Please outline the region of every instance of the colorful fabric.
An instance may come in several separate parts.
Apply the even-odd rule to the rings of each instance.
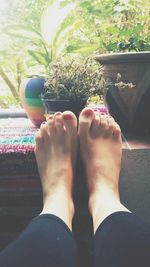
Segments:
[[[34,135],[37,130],[37,128],[31,123],[29,119],[23,118],[9,118],[7,119],[1,119],[0,122],[0,154],[17,153],[17,152],[22,153],[32,152],[34,148],[35,141],[34,139]]]
[[[34,135],[37,130],[37,128],[31,123],[29,119],[23,118],[10,118],[6,119],[0,119],[0,154],[17,153],[17,152],[22,153],[33,152],[35,143]],[[93,105],[95,106],[90,106],[95,110],[99,112],[99,111],[103,113],[107,113],[107,110],[103,105],[99,106]]]
[[[30,220],[33,217],[40,213],[41,209],[42,202],[40,181],[39,177],[35,158],[33,150],[34,150],[34,135],[37,130],[37,128],[33,125],[29,119],[23,118],[9,118],[7,119],[0,119],[0,249],[4,248],[11,240],[16,237],[19,232],[23,230],[26,225]]]
[[[30,185],[33,189],[33,185],[39,187],[39,179],[37,180],[38,174],[36,162],[34,152],[35,140],[34,136],[37,129],[30,121],[29,119],[25,118],[10,118],[6,119],[0,119],[0,186],[1,184],[0,190],[16,188],[16,189],[25,187],[30,189]]]

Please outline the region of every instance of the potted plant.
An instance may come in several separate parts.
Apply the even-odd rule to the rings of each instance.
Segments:
[[[119,124],[121,127],[123,132],[132,135],[136,135],[138,136],[150,134],[150,82],[150,52],[128,52],[124,53],[116,53],[101,55],[97,57],[98,62],[104,66],[104,78],[110,81],[109,87],[105,94],[106,103],[107,103],[109,111]]]
[[[53,113],[57,111],[61,111],[70,110],[74,112],[78,116],[80,111],[84,108],[89,98],[94,95],[102,95],[103,91],[106,86],[106,83],[103,77],[103,70],[101,66],[91,57],[87,58],[77,57],[72,59],[65,57],[59,61],[51,64],[49,75],[48,75],[44,85],[44,90],[42,94],[42,100],[44,104],[47,113]]]

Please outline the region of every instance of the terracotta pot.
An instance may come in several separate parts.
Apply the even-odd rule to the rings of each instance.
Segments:
[[[78,117],[81,110],[85,107],[87,100],[76,101],[66,100],[54,100],[46,99],[42,99],[43,103],[45,107],[45,112],[48,114],[54,114],[54,113],[59,111],[62,112],[68,110],[72,111],[77,117]]]
[[[43,92],[44,84],[45,81],[44,78],[31,78],[23,81],[20,88],[21,99],[22,105],[24,108],[27,114],[27,115],[31,120],[35,126],[40,126],[40,125],[45,119],[44,114],[45,112],[43,104],[41,100],[41,93]]]
[[[134,53],[125,53],[113,54],[101,55],[96,58],[104,67],[104,77],[109,80],[111,84],[108,89],[105,96],[106,102],[110,113],[120,125],[123,132],[126,133],[133,134],[138,136],[150,134],[150,52],[138,52]]]

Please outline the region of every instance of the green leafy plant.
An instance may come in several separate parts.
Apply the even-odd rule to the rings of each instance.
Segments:
[[[13,25],[9,26],[4,29],[7,34],[15,38],[19,38],[20,39],[25,40],[27,48],[28,53],[32,59],[29,63],[29,65],[40,65],[44,67],[43,76],[49,71],[50,63],[56,60],[63,52],[67,42],[70,37],[75,30],[80,26],[80,22],[76,20],[75,16],[70,16],[71,8],[73,9],[74,5],[66,3],[64,6],[61,6],[61,1],[52,1],[51,6],[47,7],[40,19],[40,28],[36,29],[29,26],[19,25]],[[70,9],[68,8],[73,5]],[[49,25],[49,27],[46,26]],[[55,13],[57,14],[52,14]]]
[[[31,75],[43,76],[49,72],[51,66],[51,62],[57,61],[62,55],[71,54],[79,54],[87,57],[91,54],[100,54],[110,52],[145,51],[150,51],[150,9],[149,0],[84,0],[33,0],[24,0],[20,1],[16,0],[6,0],[7,9],[0,9],[0,20],[1,18],[0,29],[1,38],[0,47],[0,76],[6,84],[14,98],[19,98],[19,85],[24,76]],[[60,10],[74,3],[74,7],[57,23],[57,27],[54,27],[54,19],[58,17],[55,12],[50,12],[50,8],[58,1]],[[48,38],[51,34],[50,28],[55,28],[51,39]],[[53,17],[52,23],[48,19]]]
[[[50,71],[45,83],[44,90],[43,95],[42,93],[42,98],[46,99],[55,100],[71,100],[75,101],[82,100],[86,100],[93,95],[97,95],[101,96],[106,89],[108,85],[106,81],[104,80],[103,75],[103,70],[102,66],[91,57],[86,58],[79,57],[68,60],[68,58],[66,57],[55,63],[51,63]]]
[[[52,61],[50,48],[49,48],[41,34],[42,33],[37,30],[33,29],[30,27],[26,27],[22,25],[18,26],[14,26],[8,27],[6,29],[7,34],[13,37],[14,38],[18,38],[24,40],[25,40],[28,54],[29,54],[30,58],[28,57],[28,67],[31,67],[37,65],[41,65],[44,67],[44,71],[43,72],[47,71],[48,68],[51,61]]]
[[[139,0],[135,1],[131,0],[125,1],[122,0],[118,1],[116,6],[114,6],[113,11],[114,16],[113,23],[113,27],[107,27],[109,35],[110,35],[109,41],[106,45],[107,50],[112,51],[122,51],[120,52],[129,51],[146,51],[150,50],[150,38],[149,15],[150,9],[148,0]]]
[[[77,10],[78,10],[77,19],[83,20],[82,21],[80,29],[80,34],[76,34],[75,36],[67,48],[67,52],[82,53],[80,54],[97,53],[117,52],[138,51],[150,51],[150,9],[149,0],[107,0],[103,1],[99,0],[82,0],[78,3]]]
[[[15,97],[8,95],[10,96],[0,96],[0,108],[1,108],[3,109],[12,107],[12,108],[16,107],[17,108],[21,106],[21,104],[19,100],[14,98]]]
[[[24,76],[26,76],[30,69],[33,64],[33,61],[27,52],[27,47],[28,43],[26,38],[23,39],[6,33],[8,29],[13,31],[13,26],[24,25],[24,27],[31,27],[34,29],[38,29],[39,25],[39,18],[42,12],[45,5],[45,0],[21,0],[23,1],[13,0],[15,1],[7,0],[4,6],[2,3],[0,10],[0,34],[1,38],[0,47],[0,77],[2,81],[1,86],[7,87],[9,90],[10,98],[12,94],[12,103],[6,99],[2,101],[3,95],[1,98],[1,106],[6,107],[6,108],[16,103],[16,99],[20,104],[20,95],[19,91],[21,82]],[[9,94],[8,97],[9,100]]]

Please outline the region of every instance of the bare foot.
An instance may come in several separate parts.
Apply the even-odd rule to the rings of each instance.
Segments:
[[[121,133],[120,128],[113,118],[107,115],[100,115],[89,108],[85,108],[81,113],[79,119],[79,127],[80,149],[81,154],[85,168],[86,173],[89,192],[89,209],[93,217],[94,231],[95,232],[99,225],[107,216],[116,211],[127,210],[120,202],[119,191],[118,186],[122,152],[122,144]]]
[[[55,215],[61,218],[69,226],[70,230],[72,226],[72,220],[74,213],[74,207],[72,198],[73,176],[73,168],[75,164],[76,157],[77,139],[77,121],[75,115],[71,112],[67,111],[63,113],[57,113],[53,116],[50,116],[47,123],[41,125],[39,132],[36,134],[35,139],[36,140],[35,153],[36,158],[42,186],[43,194],[43,209],[42,213],[50,213]]]

